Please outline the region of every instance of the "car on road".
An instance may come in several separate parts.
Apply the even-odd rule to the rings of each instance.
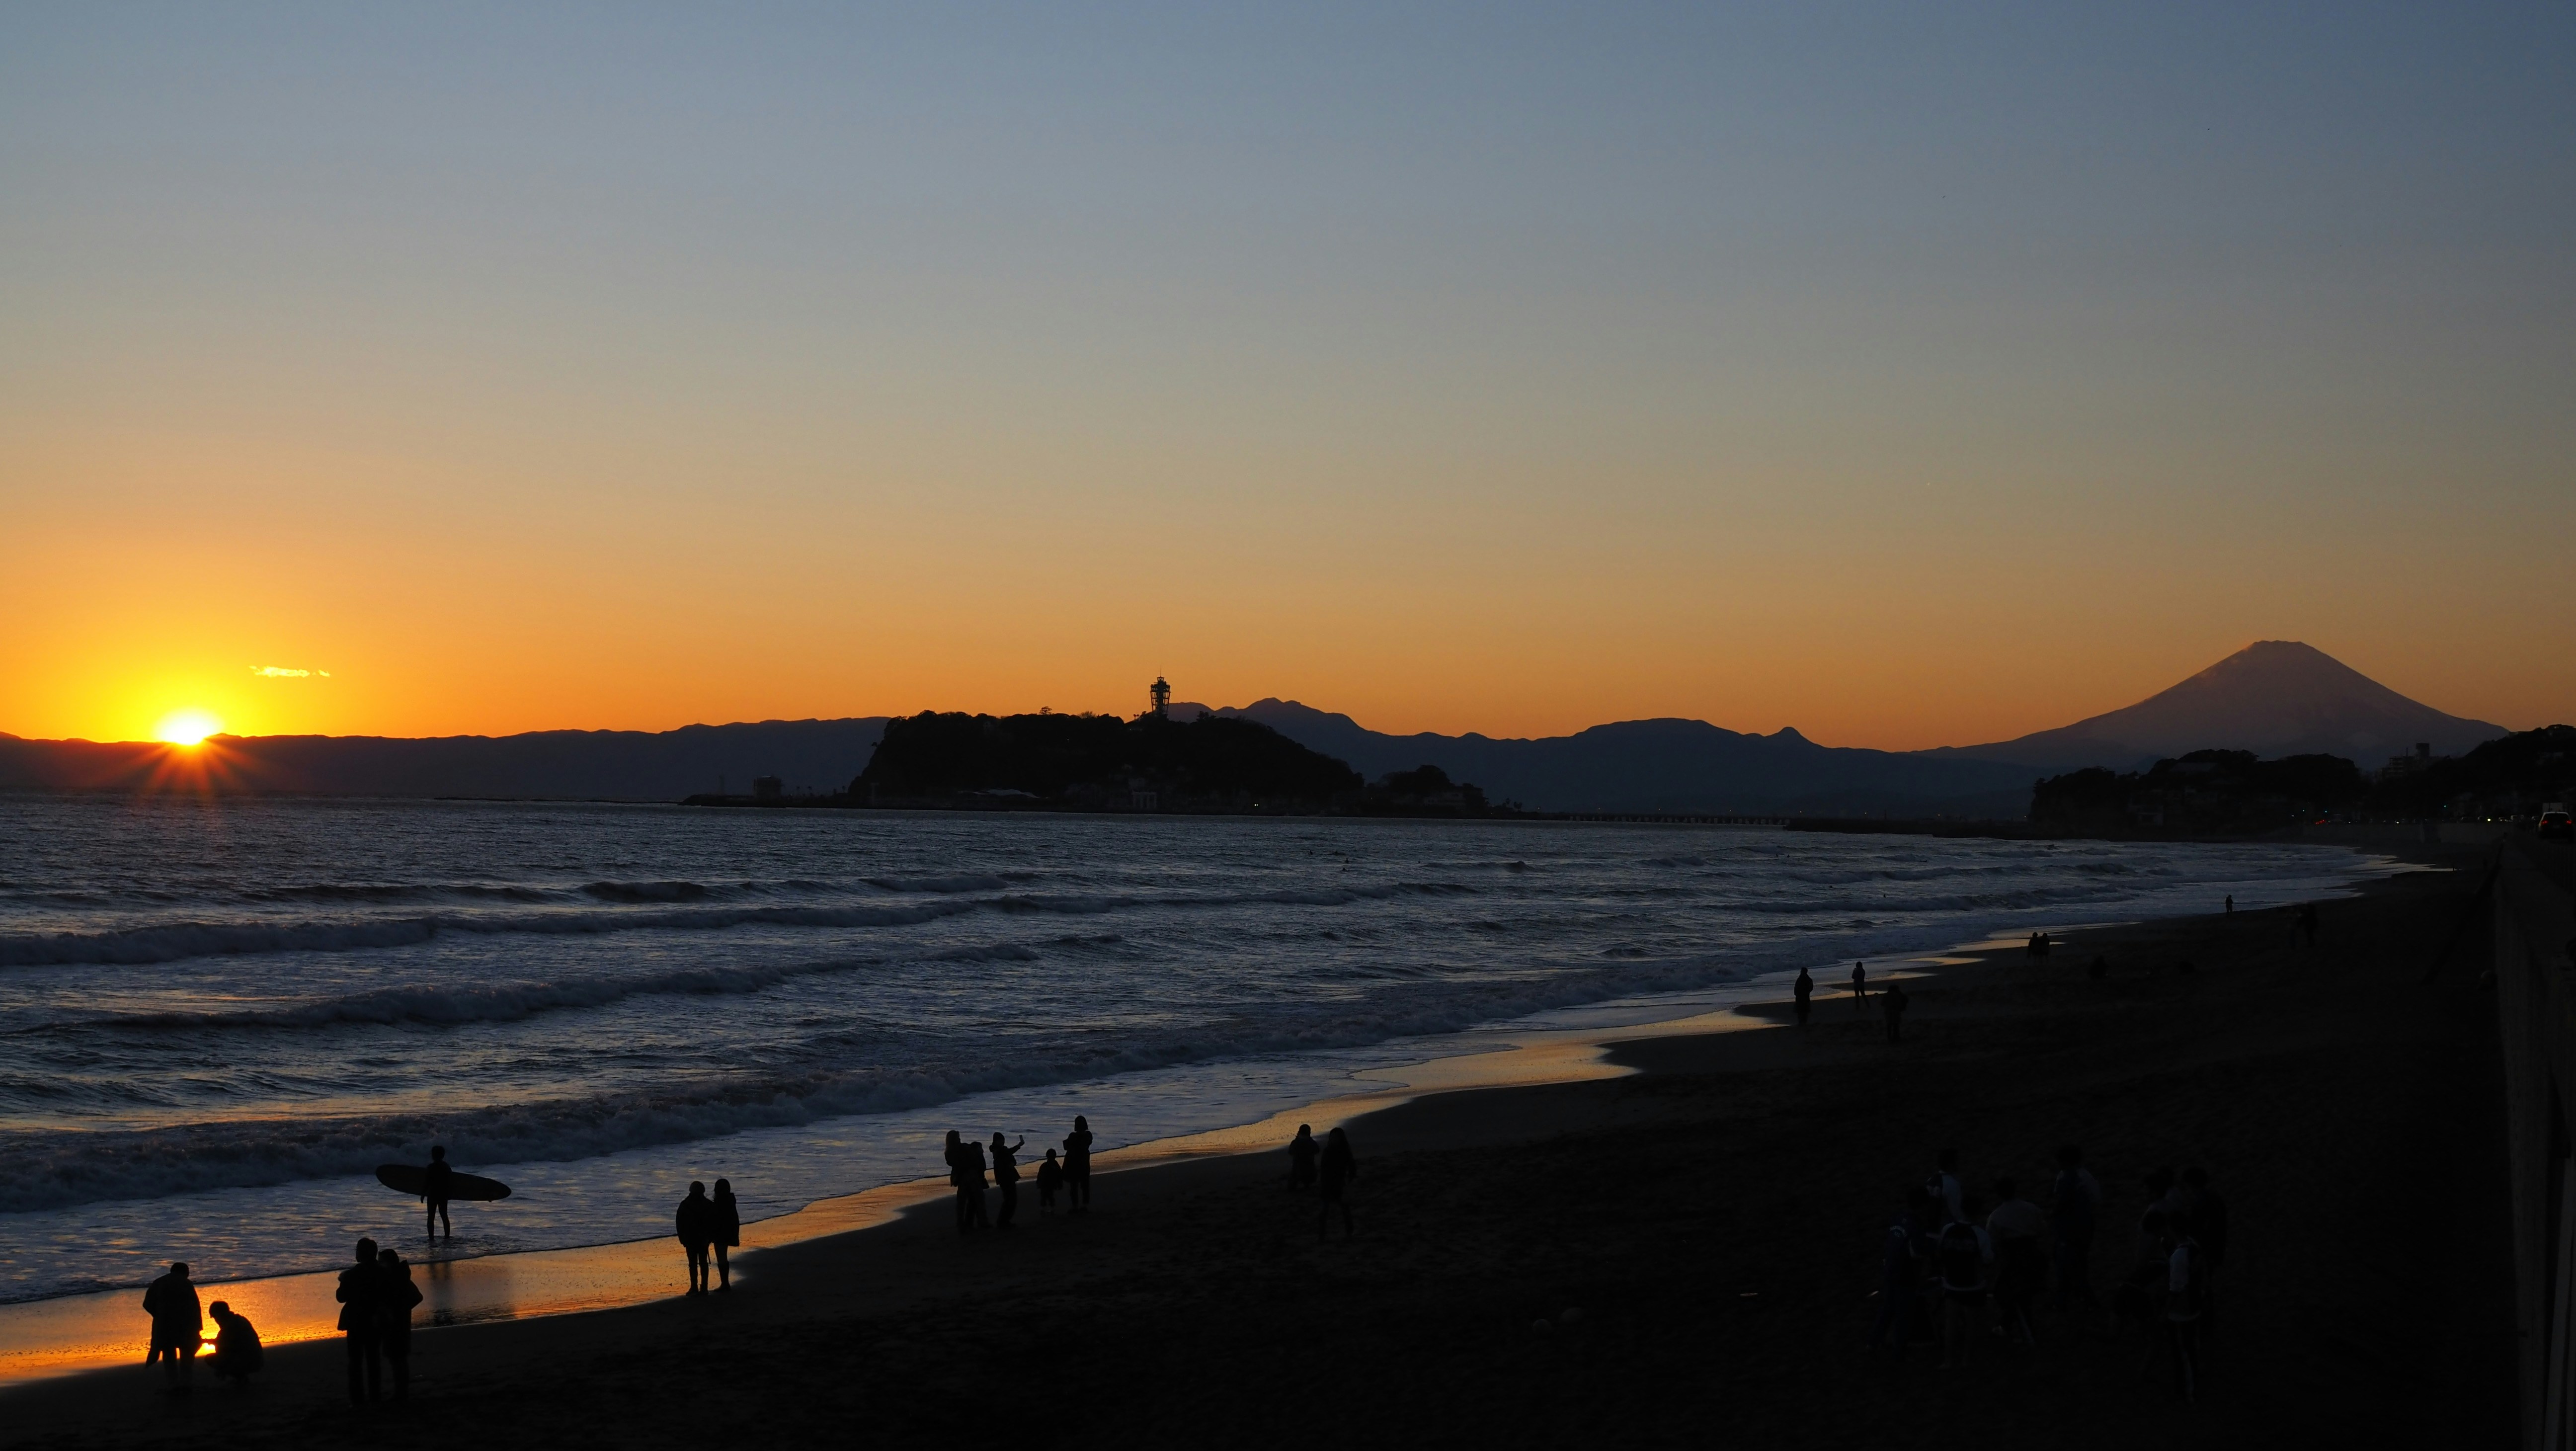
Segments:
[[[2538,823],[2538,834],[2542,840],[2576,841],[2576,818],[2572,818],[2565,803],[2548,803],[2543,806]]]

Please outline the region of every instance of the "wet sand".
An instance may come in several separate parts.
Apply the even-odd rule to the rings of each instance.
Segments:
[[[255,1391],[166,1399],[139,1365],[27,1386],[0,1395],[0,1436],[13,1444],[422,1444],[501,1434],[543,1445],[790,1444],[872,1437],[903,1444],[1026,1431],[1069,1444],[1425,1442],[1872,1445],[2248,1444],[2269,1439],[2500,1445],[2511,1438],[2510,1318],[2491,998],[2476,985],[2475,940],[2432,986],[2418,984],[2476,881],[2446,874],[2397,877],[2326,909],[2326,940],[2314,954],[2291,949],[2279,914],[2174,920],[2082,933],[2042,966],[2009,954],[1914,984],[1903,1045],[1829,985],[1812,1026],[1642,1039],[1609,1050],[1626,1077],[1434,1095],[1355,1117],[1357,1240],[1317,1243],[1314,1204],[1285,1190],[1283,1154],[1217,1154],[1100,1176],[1094,1215],[1038,1217],[1029,1187],[1020,1230],[960,1239],[940,1203],[874,1206],[890,1224],[748,1254],[732,1295],[416,1332],[413,1403],[350,1411],[335,1343],[280,1348]],[[2233,1206],[2235,1244],[2205,1399],[2189,1409],[2139,1373],[2143,1347],[2046,1315],[2036,1350],[1988,1344],[1965,1373],[1864,1357],[1880,1227],[1943,1144],[1956,1144],[1972,1189],[2003,1173],[2038,1179],[2054,1143],[2085,1142],[2109,1195],[2094,1276],[2106,1283],[2124,1262],[2142,1174],[2157,1164],[2204,1163]],[[2096,951],[2114,964],[2107,982],[2081,970]]]

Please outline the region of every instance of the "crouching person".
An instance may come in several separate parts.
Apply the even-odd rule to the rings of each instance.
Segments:
[[[211,1366],[217,1382],[231,1382],[236,1390],[246,1389],[250,1379],[261,1367],[263,1352],[256,1330],[247,1318],[233,1311],[228,1302],[218,1300],[209,1305],[209,1313],[218,1326]]]

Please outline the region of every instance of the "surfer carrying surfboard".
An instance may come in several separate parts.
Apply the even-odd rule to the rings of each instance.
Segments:
[[[430,1151],[431,1160],[425,1169],[423,1187],[428,1222],[425,1234],[435,1239],[444,1224],[447,1237],[452,1238],[452,1223],[449,1219],[449,1203],[454,1171],[446,1160],[444,1146],[433,1145]]]

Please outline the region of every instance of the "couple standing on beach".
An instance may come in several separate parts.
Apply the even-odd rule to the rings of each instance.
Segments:
[[[392,1249],[380,1249],[371,1237],[357,1241],[354,1264],[340,1272],[335,1297],[342,1305],[337,1327],[345,1333],[349,1397],[354,1406],[380,1399],[384,1367],[389,1362],[393,1373],[395,1401],[408,1399],[411,1313],[424,1299],[401,1255]]]
[[[728,1179],[717,1179],[712,1200],[702,1182],[693,1180],[676,1213],[676,1231],[688,1258],[690,1274],[689,1295],[705,1294],[711,1289],[730,1291],[729,1249],[740,1245],[740,1216],[737,1202]],[[712,1272],[716,1282],[711,1285],[710,1251],[713,1259]]]
[[[1090,1204],[1090,1156],[1093,1137],[1084,1116],[1076,1115],[1072,1131],[1063,1141],[1064,1158],[1059,1162],[1056,1150],[1049,1148],[1037,1170],[1041,1212],[1052,1210],[1059,1186],[1068,1192],[1071,1213],[1086,1213]],[[946,1134],[944,1157],[955,1194],[956,1225],[961,1234],[987,1225],[985,1198],[987,1166],[985,1144],[966,1140],[953,1129]],[[990,1139],[990,1174],[1002,1200],[989,1226],[996,1229],[1011,1228],[1016,1214],[1020,1174],[1016,1157],[1026,1140],[1008,1144],[998,1130]]]

